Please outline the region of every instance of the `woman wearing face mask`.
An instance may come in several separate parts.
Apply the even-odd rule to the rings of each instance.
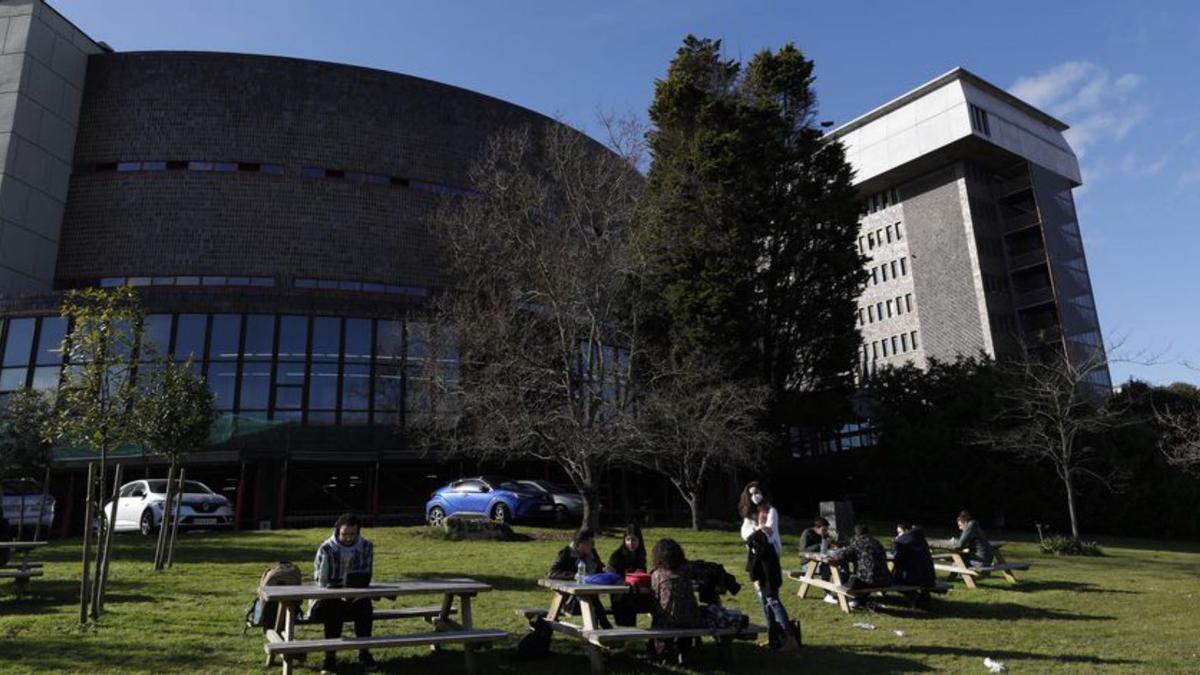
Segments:
[[[780,537],[778,512],[770,503],[767,493],[756,480],[747,484],[742,493],[739,505],[740,514],[743,518],[741,535],[748,548],[747,570],[757,590],[769,631],[769,645],[773,650],[785,647],[799,648],[799,627],[791,622],[778,595],[782,582],[780,559],[782,552],[782,542]]]

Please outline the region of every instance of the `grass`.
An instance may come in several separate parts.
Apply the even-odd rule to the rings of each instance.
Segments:
[[[658,668],[644,658],[640,646],[609,658],[609,672],[757,672],[984,672],[985,656],[1007,663],[1011,672],[1195,672],[1200,666],[1200,545],[1103,538],[1105,558],[1065,558],[1040,555],[1035,540],[1020,534],[991,533],[1012,542],[1006,550],[1009,559],[1035,563],[1016,586],[997,578],[982,581],[980,590],[968,591],[959,584],[926,615],[901,609],[846,615],[813,597],[800,601],[794,581],[785,584],[786,609],[803,622],[805,647],[799,655],[777,654],[749,643],[738,644],[736,666],[725,665],[708,642],[689,669]],[[235,673],[264,672],[261,633],[241,634],[242,618],[263,569],[274,560],[294,560],[309,575],[313,553],[328,529],[196,534],[181,538],[175,568],[162,574],[151,571],[152,542],[135,535],[118,535],[105,616],[98,627],[78,628],[79,539],[57,541],[35,554],[46,563],[45,577],[32,580],[27,596],[16,599],[11,581],[0,579],[0,672],[158,673],[177,672]],[[511,609],[546,605],[550,594],[534,584],[569,533],[563,530],[519,529],[530,537],[518,542],[451,542],[428,537],[423,528],[379,528],[366,531],[376,544],[376,579],[430,576],[470,576],[495,586],[476,601],[476,625],[523,635],[524,623]],[[565,636],[555,636],[551,658],[521,663],[511,657],[515,638],[481,655],[481,672],[544,675],[587,671],[584,652]],[[678,539],[691,558],[720,562],[743,580],[744,550],[735,532],[664,529],[647,530],[651,542],[664,535]],[[435,654],[419,649],[378,651],[384,671],[457,673],[463,669],[458,648]],[[744,589],[731,603],[762,622],[751,589]],[[386,622],[377,631],[424,630],[424,624]],[[604,556],[619,544],[616,536],[607,536],[598,544]],[[320,658],[310,658],[297,672],[314,674]],[[320,627],[301,628],[302,635],[320,637]],[[878,628],[870,632],[852,626],[865,620]],[[430,605],[434,598],[409,598],[408,602]]]

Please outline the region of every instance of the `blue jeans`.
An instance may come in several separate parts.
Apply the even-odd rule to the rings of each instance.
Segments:
[[[768,628],[774,623],[777,623],[783,631],[787,632],[790,623],[788,615],[785,608],[779,598],[777,589],[765,592],[760,589],[757,589],[758,596],[761,604],[765,621]]]

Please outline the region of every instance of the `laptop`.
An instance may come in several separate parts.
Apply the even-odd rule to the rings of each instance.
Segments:
[[[371,578],[370,573],[364,572],[351,572],[346,575],[344,586],[346,588],[366,588],[370,586]]]

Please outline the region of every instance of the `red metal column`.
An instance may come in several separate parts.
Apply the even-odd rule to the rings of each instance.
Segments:
[[[243,519],[244,495],[246,482],[245,478],[246,472],[246,464],[243,460],[241,463],[239,479],[237,487],[234,515],[233,529],[241,532]]]
[[[287,499],[287,485],[288,463],[285,459],[283,463],[277,493],[277,502],[275,522],[274,528],[278,529],[283,529],[285,525],[285,514]]]

